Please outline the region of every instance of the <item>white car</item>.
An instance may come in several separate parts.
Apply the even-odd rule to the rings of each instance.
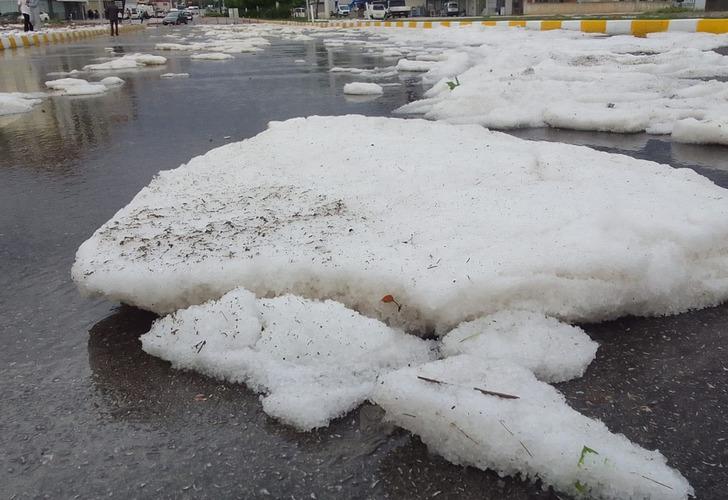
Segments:
[[[365,12],[365,17],[368,19],[382,20],[387,18],[388,12],[386,6],[382,3],[367,3],[367,8]]]
[[[350,9],[349,5],[339,5],[337,6],[336,15],[339,17],[348,17],[350,14]]]
[[[41,12],[39,15],[41,22],[47,22],[50,20],[50,16],[45,12]],[[17,20],[19,23],[23,23],[24,19],[22,15],[20,15]]]
[[[443,5],[443,10],[442,15],[445,16],[458,16],[459,14],[459,10],[458,3],[456,2],[451,1]]]

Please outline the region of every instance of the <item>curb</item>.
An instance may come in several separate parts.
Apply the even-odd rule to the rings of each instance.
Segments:
[[[728,19],[708,18],[697,19],[652,19],[630,20],[600,20],[596,19],[582,20],[532,20],[488,21],[350,21],[334,21],[327,24],[331,27],[348,28],[371,27],[430,29],[451,28],[455,29],[475,26],[498,27],[517,27],[541,31],[559,29],[616,35],[621,34],[644,36],[649,33],[664,32],[697,32],[719,34],[728,33]]]
[[[103,28],[99,27],[83,28],[68,30],[45,31],[29,32],[20,34],[0,35],[0,51],[7,49],[14,49],[51,44],[71,42],[102,35],[109,35],[110,29],[106,24]],[[134,31],[142,28],[142,25],[126,25],[118,27],[120,32]]]

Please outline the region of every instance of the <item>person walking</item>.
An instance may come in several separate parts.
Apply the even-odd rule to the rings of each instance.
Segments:
[[[110,23],[111,32],[111,36],[118,36],[119,22],[119,8],[115,2],[111,2],[106,6],[105,14]]]
[[[30,10],[30,17],[31,31],[42,29],[42,25],[40,17],[40,9],[39,0],[26,0],[28,6]]]
[[[31,14],[31,10],[28,4],[28,0],[18,0],[18,8],[22,15],[24,24],[24,32],[33,31],[33,27],[30,18]]]

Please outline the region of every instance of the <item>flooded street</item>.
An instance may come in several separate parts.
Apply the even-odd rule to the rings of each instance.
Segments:
[[[335,66],[383,67],[388,63],[349,49],[327,50],[321,41],[274,41],[265,51],[224,62],[190,60],[187,54],[164,52],[168,65],[117,73],[127,84],[98,97],[51,97],[29,113],[0,117],[0,493],[3,498],[335,498],[479,498],[496,499],[557,498],[533,485],[455,465],[430,454],[418,438],[381,421],[382,411],[370,404],[316,432],[300,433],[264,415],[257,395],[240,385],[221,383],[194,373],[174,371],[167,363],[142,352],[138,340],[155,318],[149,313],[102,300],[81,298],[69,275],[76,248],[162,170],[171,169],[217,146],[255,136],[271,121],[300,116],[356,114],[389,116],[395,108],[422,96],[424,89],[416,77],[389,80],[383,97],[371,100],[345,98],[341,88],[353,77],[328,71]],[[585,327],[588,334],[602,345],[584,378],[557,385],[576,409],[603,422],[649,450],[658,448],[694,487],[698,499],[723,499],[728,478],[728,360],[728,305],[671,317],[631,318]],[[106,46],[118,53],[155,52],[152,46],[163,40],[156,28],[141,33],[24,50],[0,52],[0,92],[43,90],[48,73],[76,69],[107,56]],[[535,129],[513,132],[517,137],[572,143],[690,168],[728,189],[728,147],[678,144],[661,137]],[[165,72],[190,73],[190,78],[160,79]]]

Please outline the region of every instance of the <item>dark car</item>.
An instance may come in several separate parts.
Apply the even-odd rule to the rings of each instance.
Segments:
[[[187,24],[188,21],[186,14],[182,11],[171,11],[163,18],[162,23],[163,25],[167,25],[174,24],[172,25]]]
[[[9,23],[16,23],[19,16],[20,16],[22,20],[22,17],[20,12],[8,12],[0,14],[0,23],[6,24]]]

